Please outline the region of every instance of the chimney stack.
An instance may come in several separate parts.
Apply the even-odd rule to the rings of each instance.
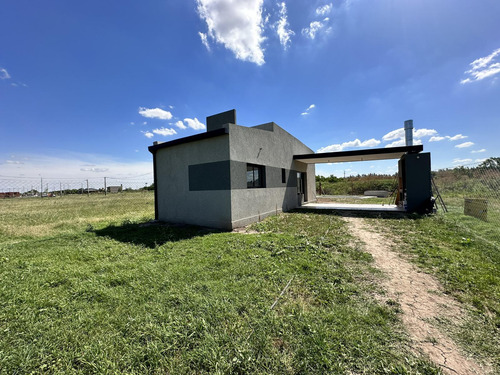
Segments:
[[[406,146],[413,146],[413,120],[406,120],[404,123],[405,136]]]

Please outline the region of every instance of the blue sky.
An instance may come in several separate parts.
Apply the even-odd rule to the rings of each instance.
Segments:
[[[0,1],[0,176],[25,177],[72,177],[133,176],[152,172],[152,158],[147,148],[154,141],[167,141],[205,131],[205,117],[232,108],[237,110],[238,124],[250,126],[273,121],[317,152],[400,145],[404,120],[414,119],[415,137],[432,156],[433,169],[473,163],[499,154],[500,116],[500,1],[422,0],[269,1],[265,0],[62,1]],[[316,166],[319,174],[395,172],[396,161]]]

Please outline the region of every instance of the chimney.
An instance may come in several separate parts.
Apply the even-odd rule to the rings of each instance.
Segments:
[[[231,110],[207,117],[206,120],[207,132],[221,128],[228,123],[232,124],[236,124],[236,109]]]
[[[404,122],[405,138],[406,146],[413,146],[413,120],[407,120]]]

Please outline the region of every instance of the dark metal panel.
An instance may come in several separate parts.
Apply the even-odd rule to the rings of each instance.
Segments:
[[[193,165],[188,165],[189,183],[189,190],[192,191],[219,190],[229,190],[231,186],[230,181],[230,164],[229,159],[225,161],[223,161]]]

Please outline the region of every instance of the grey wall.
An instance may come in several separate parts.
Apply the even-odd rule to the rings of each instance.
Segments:
[[[230,229],[231,215],[231,199],[230,190],[199,189],[200,179],[190,186],[189,176],[191,167],[191,173],[196,173],[196,166],[212,162],[220,174],[224,174],[224,165],[226,165],[228,179],[229,177],[229,135],[221,136],[159,149],[156,154],[157,195],[158,219],[163,221],[192,224]]]
[[[310,153],[314,152],[274,123],[270,123],[251,128],[234,125],[229,125],[229,143],[231,163],[231,226],[236,227],[245,225],[259,220],[269,215],[295,208],[299,205],[296,186],[296,171],[307,172],[307,179],[308,201],[315,201],[315,170],[314,165],[309,165],[299,162],[293,161],[293,154],[300,154]],[[246,163],[266,166],[266,188],[249,189],[243,188],[242,180],[246,186]],[[287,183],[281,183],[281,168],[286,168]]]

